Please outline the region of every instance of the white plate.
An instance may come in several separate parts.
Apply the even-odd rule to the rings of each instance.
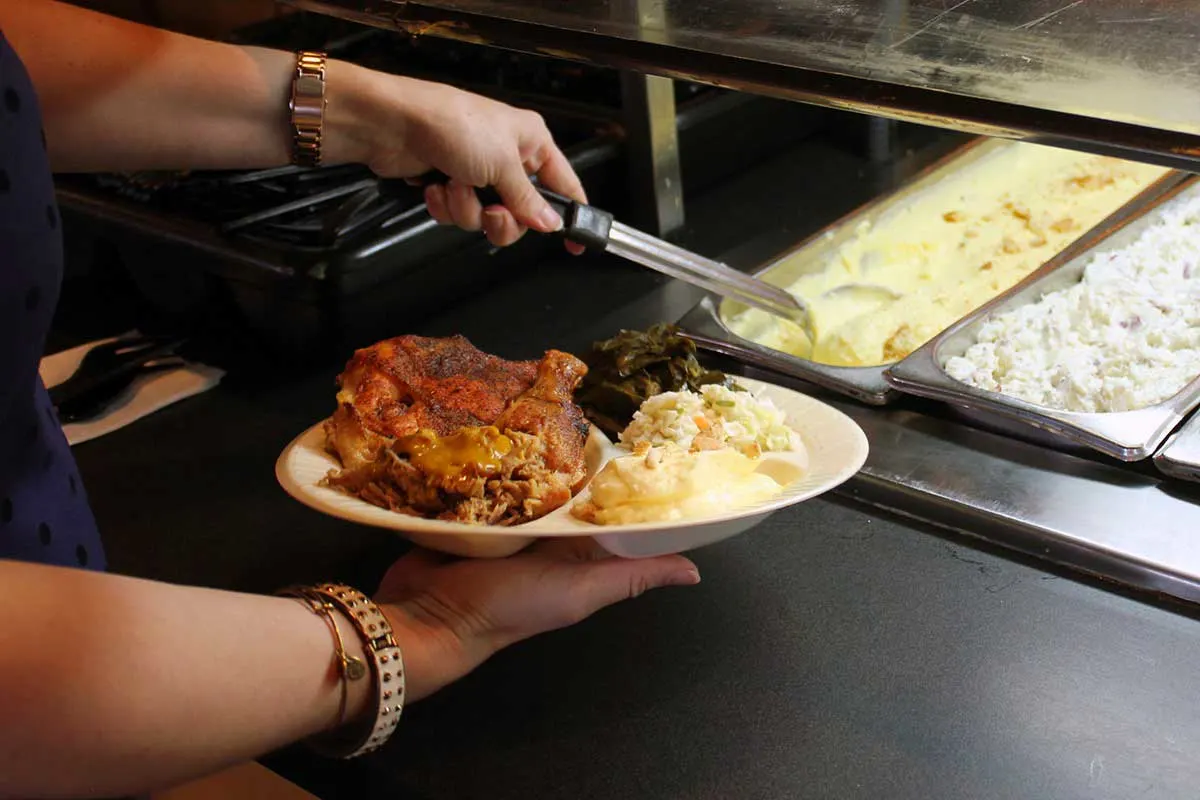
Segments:
[[[458,555],[478,557],[502,557],[519,551],[539,537],[592,536],[609,552],[624,557],[644,557],[680,552],[729,538],[751,528],[773,512],[831,490],[855,474],[864,463],[868,450],[867,438],[856,423],[840,411],[796,391],[740,376],[736,380],[744,387],[769,399],[786,414],[788,424],[799,432],[808,452],[808,467],[801,472],[795,454],[767,453],[759,470],[777,477],[793,478],[781,493],[761,503],[729,510],[719,516],[679,521],[603,526],[581,521],[570,514],[570,506],[587,498],[587,487],[566,505],[537,520],[514,527],[487,527],[422,518],[393,512],[319,484],[329,471],[338,467],[336,458],[324,450],[323,422],[311,427],[285,448],[276,464],[276,476],[285,491],[311,508],[341,519],[396,531],[422,546]],[[628,454],[593,427],[585,451],[590,479],[613,456]]]

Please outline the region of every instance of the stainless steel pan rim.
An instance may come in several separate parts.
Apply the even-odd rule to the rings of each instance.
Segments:
[[[1155,467],[1162,473],[1169,477],[1191,481],[1200,481],[1200,413],[1196,413],[1167,440],[1153,458]]]

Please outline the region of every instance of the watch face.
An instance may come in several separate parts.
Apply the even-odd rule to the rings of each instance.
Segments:
[[[292,100],[293,115],[311,117],[312,124],[320,125],[320,115],[324,107],[324,81],[321,77],[308,75],[295,78]]]

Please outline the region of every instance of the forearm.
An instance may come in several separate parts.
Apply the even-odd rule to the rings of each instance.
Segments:
[[[333,636],[324,622],[295,600],[168,585],[115,576],[0,561],[0,728],[0,797],[134,793],[167,785],[252,757],[336,726],[341,692],[334,664]],[[424,694],[422,648],[408,629],[396,631],[405,649],[412,695]],[[350,716],[361,714],[371,703],[370,680],[351,681]],[[348,647],[362,653],[349,624],[341,628]]]
[[[57,171],[263,167],[287,163],[290,153],[287,105],[295,65],[292,53],[211,42],[140,25],[57,2],[24,0],[0,4],[0,27],[24,61],[40,96],[52,164]],[[373,95],[381,77],[349,64],[333,61],[328,68],[329,99],[325,156],[330,163],[364,159],[373,127],[364,120],[378,109]]]

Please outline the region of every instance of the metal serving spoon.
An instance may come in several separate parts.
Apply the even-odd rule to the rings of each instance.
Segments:
[[[584,247],[606,251],[680,280],[795,322],[807,331],[813,331],[809,305],[791,293],[721,263],[694,253],[617,221],[611,213],[576,201],[537,186],[539,192],[562,218],[564,226],[559,235]],[[435,170],[415,179],[414,183],[425,186],[445,183],[449,178]],[[500,196],[492,188],[476,189],[481,202],[486,205],[503,205]]]

